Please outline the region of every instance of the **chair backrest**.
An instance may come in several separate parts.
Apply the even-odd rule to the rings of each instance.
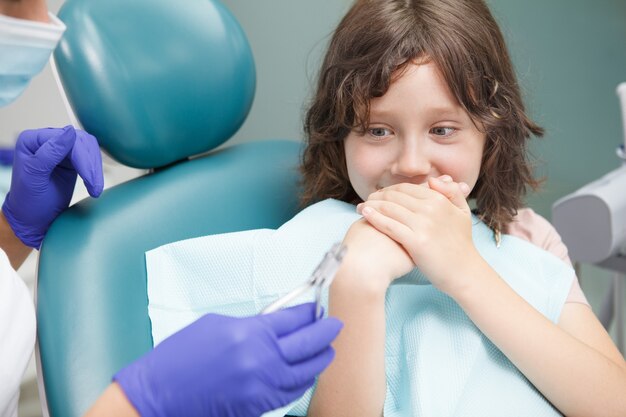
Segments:
[[[231,14],[219,2],[211,0],[188,0],[182,3],[169,0],[67,0],[59,15],[69,28],[54,56],[71,105],[84,127],[98,138],[104,150],[120,162],[135,167],[155,169],[149,174],[106,190],[98,200],[87,199],[71,207],[53,223],[42,245],[38,271],[37,306],[39,359],[49,415],[68,417],[82,415],[106,387],[116,371],[152,348],[146,284],[145,251],[166,243],[208,234],[267,227],[275,228],[293,216],[297,209],[297,165],[300,146],[297,142],[275,140],[257,141],[217,150],[196,158],[187,157],[209,151],[223,143],[238,129],[248,113],[254,95],[255,75],[251,51],[243,32]]]

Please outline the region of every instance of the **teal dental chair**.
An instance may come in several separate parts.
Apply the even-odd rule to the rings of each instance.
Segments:
[[[85,199],[64,212],[51,226],[41,249],[38,271],[37,304],[40,393],[51,417],[81,416],[104,390],[115,372],[153,347],[149,320],[144,252],[170,242],[203,235],[258,228],[275,228],[291,218],[297,210],[297,168],[300,146],[297,142],[281,140],[255,141],[214,151],[241,126],[250,108],[255,90],[255,71],[250,47],[240,26],[222,4],[213,0],[132,0],[67,0],[59,15],[69,28],[54,55],[65,91],[76,115],[85,129],[97,137],[103,149],[116,160],[131,167],[149,169],[151,173],[106,190],[99,199]]]

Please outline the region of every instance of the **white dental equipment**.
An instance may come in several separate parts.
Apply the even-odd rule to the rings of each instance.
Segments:
[[[604,326],[608,328],[614,316],[616,320],[616,336],[618,348],[624,353],[623,316],[622,312],[623,306],[622,294],[626,269],[626,83],[622,83],[615,89],[620,100],[624,132],[624,143],[617,148],[617,155],[622,161],[622,166],[610,172],[599,179],[556,201],[552,208],[552,221],[568,249],[571,259],[576,262],[590,263],[616,272],[615,276],[599,317]]]
[[[315,299],[316,307],[315,318],[320,319],[322,315],[321,308],[321,299],[323,290],[329,287],[333,280],[347,250],[345,246],[337,241],[325,255],[308,280],[304,283],[266,307],[260,314],[268,314],[277,311],[292,301],[305,293],[311,289],[315,289]]]

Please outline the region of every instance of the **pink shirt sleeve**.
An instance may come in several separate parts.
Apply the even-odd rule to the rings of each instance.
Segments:
[[[506,229],[505,233],[526,240],[558,257],[571,266],[572,264],[566,247],[562,241],[559,234],[547,220],[529,208],[524,208],[519,210],[516,216]],[[577,279],[574,279],[566,303],[580,303],[590,306],[581,288]]]

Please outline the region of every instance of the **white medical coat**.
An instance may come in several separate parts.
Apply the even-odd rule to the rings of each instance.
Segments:
[[[6,254],[0,249],[0,417],[16,417],[20,383],[32,354],[35,342],[35,314],[34,305],[28,289],[23,281],[13,269]]]
[[[16,417],[20,383],[32,354],[35,342],[35,314],[34,305],[26,285],[13,269],[5,252],[0,249],[0,417]],[[28,83],[28,79],[37,74],[45,65],[50,54],[55,48],[65,29],[64,25],[54,16],[50,15],[51,23],[33,22],[0,15],[0,81],[0,104],[7,104],[20,94]]]

